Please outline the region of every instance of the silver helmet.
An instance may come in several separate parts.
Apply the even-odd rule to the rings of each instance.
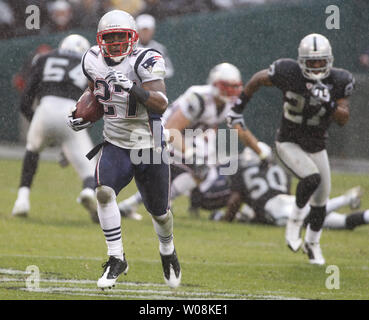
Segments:
[[[59,49],[67,51],[69,51],[81,54],[85,53],[90,47],[90,42],[84,37],[80,35],[76,34],[71,34],[64,38],[59,44]]]
[[[136,48],[138,40],[138,35],[135,20],[129,13],[121,10],[113,10],[106,13],[100,20],[98,24],[97,35],[97,43],[103,56],[111,58],[116,62],[120,62]],[[110,37],[109,35],[119,34],[120,39],[112,38],[108,41],[105,40]]]
[[[208,78],[207,83],[212,85],[214,89],[214,94],[220,98],[225,102],[231,101],[236,99],[242,91],[242,78],[239,69],[235,66],[229,63],[222,63],[213,67],[210,71]]]
[[[328,39],[322,35],[314,33],[306,36],[301,40],[298,50],[298,62],[304,76],[308,79],[316,81],[326,78],[330,73],[333,63],[334,58],[333,58],[331,46]],[[317,67],[312,66],[312,63],[318,60],[326,61],[321,66]]]

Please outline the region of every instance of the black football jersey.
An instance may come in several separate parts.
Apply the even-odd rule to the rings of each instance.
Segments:
[[[21,98],[20,109],[28,119],[32,118],[32,105],[35,98],[41,98],[48,95],[78,100],[86,88],[87,86],[87,80],[82,71],[81,62],[82,55],[68,51],[64,51],[57,49],[43,55],[36,56],[33,61],[29,80],[26,88]]]
[[[310,90],[315,82],[304,77],[297,61],[290,59],[279,59],[272,64],[269,69],[269,76],[272,83],[283,92],[283,114],[281,124],[278,131],[277,140],[281,142],[293,142],[299,144],[305,151],[313,153],[325,149],[325,141],[327,137],[327,130],[332,120],[331,115],[333,111],[329,104],[324,104],[321,108],[318,101],[311,95]],[[329,76],[321,81],[329,88],[332,101],[350,96],[354,86],[354,79],[351,73],[343,69],[332,68]]]
[[[289,194],[291,185],[291,176],[280,166],[276,163],[272,162],[267,166],[263,166],[259,164],[251,164],[240,160],[238,170],[235,175],[231,176],[231,190],[240,192],[244,203],[246,203],[256,212],[255,222],[267,223],[267,218],[264,207],[267,201],[280,194]]]

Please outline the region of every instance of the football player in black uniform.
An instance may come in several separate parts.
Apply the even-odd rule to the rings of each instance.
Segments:
[[[30,123],[30,127],[27,136],[26,150],[23,162],[20,185],[17,198],[12,211],[12,216],[27,216],[30,210],[30,201],[29,197],[31,185],[38,166],[39,154],[45,146],[60,145],[67,159],[73,166],[83,181],[83,188],[77,200],[88,210],[94,222],[98,222],[96,203],[96,198],[94,190],[94,176],[95,164],[87,160],[85,154],[94,146],[87,132],[74,132],[67,127],[67,116],[87,86],[87,81],[83,75],[80,62],[82,55],[90,46],[88,40],[81,36],[74,34],[66,37],[61,41],[59,48],[42,55],[37,55],[32,62],[32,66],[27,84],[21,98],[20,109]],[[34,112],[32,107],[36,98],[40,101]]]
[[[326,264],[321,251],[320,242],[322,227],[326,213],[326,203],[330,193],[331,184],[329,163],[325,143],[328,128],[332,121],[341,126],[345,125],[349,118],[349,103],[348,98],[353,91],[354,81],[352,74],[344,69],[333,68],[333,57],[330,43],[327,38],[319,34],[309,34],[301,40],[298,50],[298,60],[288,59],[279,59],[272,64],[269,69],[262,70],[253,75],[245,87],[230,115],[230,123],[242,117],[242,113],[247,103],[262,86],[275,86],[283,92],[283,115],[276,141],[276,150],[278,158],[299,180],[296,190],[296,197],[295,206],[286,227],[286,241],[290,249],[296,252],[302,244],[300,232],[305,217],[302,210],[309,201],[310,205],[310,221],[307,227],[303,249],[307,253],[312,264]]]
[[[285,226],[293,210],[296,196],[291,195],[291,175],[275,161],[261,162],[258,156],[249,148],[245,148],[239,157],[239,163],[237,173],[231,176],[220,176],[206,192],[195,189],[191,195],[191,208],[196,209],[214,210],[209,218],[217,221],[221,220],[230,222],[234,220],[242,222],[280,226]],[[363,190],[359,187],[354,187],[344,194],[327,201],[327,215],[324,222],[323,227],[333,229],[353,229],[360,225],[369,224],[369,210],[360,211],[349,214],[342,214],[334,211],[348,205],[352,209],[357,209],[360,205]],[[303,208],[305,215],[309,212],[309,204]],[[304,219],[304,226],[309,223],[309,215]],[[224,215],[223,208],[227,208]]]

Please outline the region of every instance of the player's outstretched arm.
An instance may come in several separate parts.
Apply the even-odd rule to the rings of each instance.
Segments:
[[[169,131],[170,138],[169,142],[172,143],[173,147],[185,154],[186,151],[185,148],[185,141],[183,136],[181,132],[190,125],[191,121],[187,119],[179,107],[171,115],[167,120],[165,124],[165,128]]]
[[[234,190],[231,194],[229,199],[227,203],[227,209],[225,214],[222,220],[229,222],[233,221],[234,218],[236,214],[241,206],[242,202],[242,198],[240,193],[235,191]]]
[[[162,80],[153,80],[155,81],[146,82],[142,84],[142,89],[148,92],[148,96],[147,101],[143,102],[147,108],[151,111],[155,113],[163,114],[167,108],[168,104],[168,100],[166,96],[166,91],[165,82]]]
[[[240,114],[242,114],[245,109],[247,104],[255,93],[259,90],[260,87],[265,86],[274,86],[270,78],[270,70],[264,69],[254,74],[251,78],[246,84],[244,88],[237,101],[232,109],[233,112]]]
[[[343,126],[348,122],[349,118],[349,100],[346,98],[342,98],[337,100],[336,101],[337,107],[335,111],[332,115],[333,120],[338,124],[338,125]]]

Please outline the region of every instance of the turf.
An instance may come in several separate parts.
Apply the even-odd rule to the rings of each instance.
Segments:
[[[21,167],[21,161],[0,159],[0,300],[47,299],[51,300],[98,299],[142,299],[146,300],[189,299],[344,299],[369,300],[369,251],[368,242],[369,226],[361,226],[353,231],[339,230],[324,230],[322,238],[322,248],[327,262],[326,266],[309,265],[307,256],[300,252],[292,253],[284,243],[284,228],[256,225],[216,223],[208,220],[208,212],[202,211],[199,217],[190,216],[187,212],[188,202],[183,196],[173,203],[175,242],[177,251],[182,267],[182,285],[173,291],[164,285],[158,249],[158,241],[150,218],[141,205],[138,210],[144,217],[142,221],[122,220],[124,246],[130,269],[127,276],[121,276],[115,289],[102,291],[96,289],[96,281],[102,272],[101,265],[106,259],[106,249],[105,240],[99,226],[91,222],[87,212],[75,201],[81,189],[81,183],[71,166],[63,169],[53,162],[41,162],[31,192],[31,211],[28,218],[13,218],[10,213],[16,197]],[[366,189],[361,208],[369,208],[369,200],[367,196],[369,185],[368,175],[332,174],[332,196],[338,195],[357,184]],[[337,266],[339,271],[339,289],[328,289],[326,285],[329,265]],[[40,272],[39,289],[33,289],[32,274],[25,272],[28,266],[37,266]],[[135,186],[132,182],[117,198],[121,200],[135,192]],[[348,207],[341,212],[349,212]]]

